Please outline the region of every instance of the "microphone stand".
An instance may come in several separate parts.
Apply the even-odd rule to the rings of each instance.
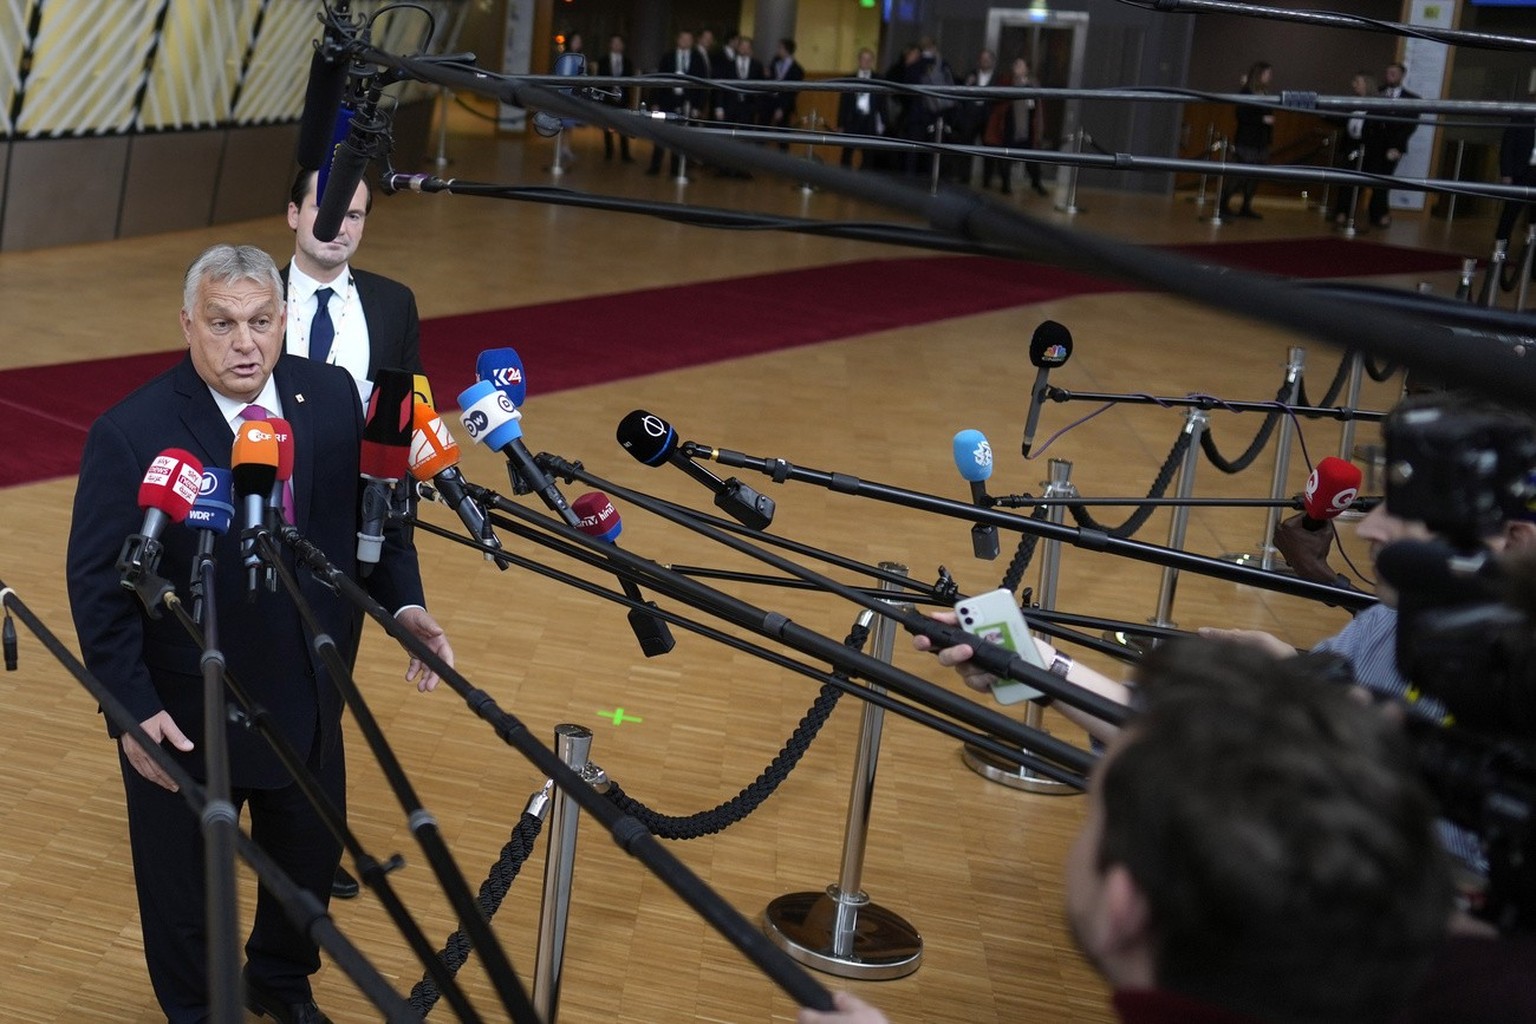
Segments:
[[[259,732],[332,834],[338,838],[358,869],[360,878],[375,892],[388,915],[463,1022],[477,1022],[482,1020],[438,955],[389,882],[386,874],[405,865],[398,853],[382,863],[368,853],[305,762],[273,722],[269,710],[254,700],[247,689],[227,668],[219,654],[220,677],[243,710],[244,721]],[[195,615],[189,614],[184,603],[171,593],[164,602],[191,637],[203,642]],[[216,734],[211,726],[209,707],[234,713],[220,695],[216,705],[205,695],[205,731],[224,745],[224,718],[220,718]],[[208,757],[212,759],[214,748],[210,740]],[[214,622],[210,603],[210,629]],[[215,641],[209,640],[210,655]]]
[[[1305,505],[1301,498],[1280,499],[1262,498],[1151,498],[1038,497],[1026,494],[990,496],[988,507],[1031,508],[1038,506],[1106,507],[1140,506],[1169,507],[1260,508],[1281,508],[1304,511]],[[1367,511],[1380,502],[1380,498],[1357,498],[1346,507],[1350,510]]]
[[[765,611],[621,550],[614,551],[631,565],[664,581],[676,597],[762,635],[769,636],[793,648],[828,661],[848,672],[890,689],[1077,770],[1086,771],[1091,762],[1081,750],[1026,727],[1005,716],[956,697],[952,693],[798,625],[779,613]],[[923,616],[914,609],[870,597],[745,541],[712,529],[650,497],[598,477],[557,456],[541,453],[539,458],[561,477],[587,483],[792,575],[811,582],[826,591],[900,622],[910,632],[927,636],[938,649],[966,642],[974,648],[973,664],[996,675],[1023,681],[1048,695],[1117,725],[1128,717],[1127,707],[1070,683],[967,631]],[[507,509],[525,520],[531,513],[510,504]]]
[[[235,1022],[243,1019],[238,897],[235,869],[235,836],[238,831],[238,811],[233,805],[223,685],[225,658],[219,646],[215,597],[215,563],[211,552],[203,552],[201,541],[195,563],[197,577],[201,582],[206,613],[200,642],[204,650],[200,662],[203,678],[203,723],[206,775],[206,799],[200,819],[204,845],[205,889],[211,1020]],[[173,593],[166,596],[167,604],[179,602]]]
[[[1356,592],[1238,565],[1161,546],[1111,536],[1107,532],[1067,526],[1010,513],[999,512],[929,494],[863,480],[851,475],[797,467],[781,459],[766,459],[727,449],[715,449],[689,441],[680,446],[688,456],[708,458],[736,468],[754,469],[777,480],[795,480],[862,497],[870,497],[906,507],[1036,535],[1086,549],[1121,555],[1169,568],[1185,570],[1223,580],[1323,602],[1355,611],[1375,604],[1376,598]]]
[[[236,853],[255,871],[262,884],[277,900],[297,930],[305,934],[323,950],[392,1024],[421,1024],[421,1018],[395,991],[359,950],[340,931],[319,902],[309,891],[299,888],[268,854],[237,827],[231,836]],[[35,616],[15,592],[0,580],[0,603],[19,617],[54,657],[96,701],[110,721],[137,742],[147,756],[174,781],[192,812],[202,820],[209,802],[206,791],[181,764],[146,734],[134,716],[109,688],[96,679],[43,622]],[[229,1020],[241,1020],[239,1013]]]
[[[434,817],[425,809],[358,688],[336,642],[323,629],[271,536],[262,530],[255,540],[268,564],[275,566],[283,586],[292,598],[316,651],[343,697],[390,786],[407,815],[409,826],[442,888],[482,961],[505,1009],[518,1024],[542,1024],[504,950],[478,908],[464,878],[441,835]],[[306,541],[293,526],[283,524],[280,535],[309,564],[312,572],[334,590],[344,575],[330,565],[323,552]],[[321,560],[326,572],[316,569],[315,557]],[[396,624],[396,628],[405,635],[410,634]],[[347,582],[362,592],[349,578]]]
[[[830,993],[776,947],[755,927],[670,853],[634,817],[622,813],[529,732],[526,725],[496,705],[493,697],[476,687],[395,620],[393,616],[292,527],[284,527],[282,538],[317,577],[375,620],[393,637],[438,675],[480,717],[489,723],[501,739],[520,753],[608,829],[619,846],[638,859],[800,1005],[825,1011],[833,1009]],[[591,547],[601,543],[561,523],[562,534]],[[509,502],[523,516],[554,522]],[[610,555],[626,556],[625,550],[607,545]]]
[[[1345,420],[1379,421],[1385,418],[1386,412],[1350,409],[1341,407],[1319,407],[1284,405],[1274,402],[1229,401],[1207,396],[1171,397],[1132,393],[1076,392],[1050,385],[1046,390],[1046,397],[1054,402],[1089,401],[1101,403],[1155,405],[1166,408],[1177,407],[1214,411],[1271,413],[1278,409],[1296,416]]]
[[[1068,772],[1021,749],[1004,744],[988,735],[971,731],[934,714],[894,699],[876,688],[860,685],[694,620],[660,608],[652,608],[651,613],[693,633],[837,689],[955,739],[984,748],[997,757],[1047,775],[1080,789],[1087,787],[1083,774]],[[657,583],[626,567],[612,565],[595,553],[566,544],[563,540],[489,511],[497,525],[518,536],[609,573],[640,579],[650,585]],[[635,603],[622,594],[521,556],[509,555],[510,563],[602,599],[634,609]],[[420,521],[415,524],[425,531],[477,551],[484,551],[483,545],[430,522]],[[664,593],[664,584],[656,587]]]

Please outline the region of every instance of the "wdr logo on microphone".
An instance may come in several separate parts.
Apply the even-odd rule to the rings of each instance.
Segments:
[[[214,492],[218,485],[217,479],[213,473],[206,471],[202,474],[199,486],[199,496],[206,496]]]

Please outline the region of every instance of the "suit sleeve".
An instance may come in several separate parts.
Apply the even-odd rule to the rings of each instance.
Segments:
[[[135,494],[143,473],[140,462],[120,426],[104,416],[93,424],[86,441],[74,504],[67,552],[66,577],[72,614],[83,660],[89,670],[124,704],[139,723],[164,709],[144,660],[144,627],[136,596],[121,586],[116,564],[124,540],[143,525]],[[117,737],[123,730],[108,720],[109,735]]]
[[[425,374],[420,353],[420,335],[418,310],[414,294],[409,288],[405,288],[401,354],[403,367],[416,374]]]

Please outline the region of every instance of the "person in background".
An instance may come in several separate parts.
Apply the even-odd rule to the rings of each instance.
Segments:
[[[1241,103],[1236,109],[1237,127],[1233,142],[1233,152],[1237,162],[1245,164],[1262,164],[1268,162],[1275,118],[1268,108]],[[1224,216],[1259,220],[1263,218],[1251,207],[1258,185],[1257,178],[1229,176],[1220,198],[1220,208]],[[1272,81],[1272,67],[1267,61],[1253,63],[1245,78],[1241,94],[1261,96],[1267,94]],[[1231,197],[1239,194],[1243,197],[1240,208],[1234,212],[1228,207]]]

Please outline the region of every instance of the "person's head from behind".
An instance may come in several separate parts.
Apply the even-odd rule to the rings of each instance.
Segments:
[[[1115,989],[1157,988],[1273,1022],[1362,1022],[1389,1018],[1394,1007],[1411,993],[1443,934],[1450,911],[1449,875],[1433,829],[1433,806],[1419,785],[1401,736],[1377,711],[1354,700],[1343,687],[1311,677],[1296,661],[1279,661],[1251,648],[1200,641],[1175,641],[1154,652],[1140,670],[1145,707],[1113,743],[1094,773],[1086,819],[1067,867],[1067,915],[1079,944]]]
[[[253,401],[263,388],[282,350],[285,325],[281,278],[271,256],[256,247],[219,244],[207,249],[192,262],[185,275],[180,321],[192,362],[200,378],[221,395],[245,402]]]
[[[330,282],[355,253],[361,241],[372,204],[372,192],[366,180],[359,183],[342,218],[336,238],[329,242],[321,242],[314,236],[314,225],[319,210],[317,194],[318,172],[300,170],[291,186],[287,215],[288,226],[295,232],[295,261],[306,274],[322,282]]]

